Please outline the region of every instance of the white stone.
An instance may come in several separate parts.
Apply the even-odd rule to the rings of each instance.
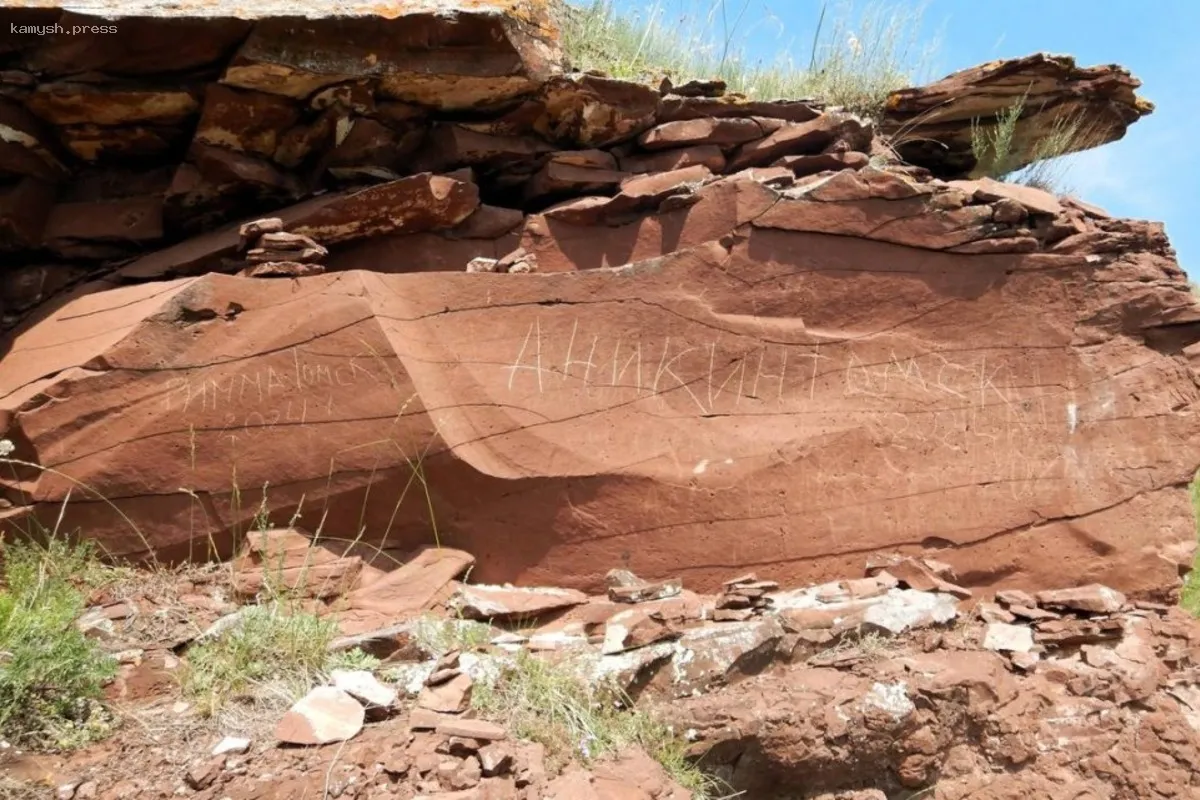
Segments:
[[[331,674],[331,679],[334,686],[346,692],[358,700],[370,706],[389,708],[394,705],[397,699],[397,691],[393,688],[382,683],[370,672],[365,670],[348,670],[334,669]]]
[[[287,743],[302,745],[315,745],[347,740],[357,735],[362,729],[365,713],[361,704],[346,692],[335,687],[317,687],[293,705],[276,726],[276,738]]]
[[[957,599],[947,594],[919,591],[908,589],[891,589],[864,612],[864,624],[881,628],[895,635],[911,629],[947,622],[958,616]]]
[[[906,683],[902,682],[891,684],[876,682],[863,700],[864,707],[874,707],[885,711],[898,721],[903,719],[916,710],[915,706],[908,696]]]
[[[243,754],[249,750],[251,743],[250,739],[226,736],[211,751],[212,755],[216,756],[228,754]]]
[[[982,646],[988,650],[1027,653],[1033,650],[1034,642],[1032,630],[1028,626],[1003,623],[990,623],[985,631]]]

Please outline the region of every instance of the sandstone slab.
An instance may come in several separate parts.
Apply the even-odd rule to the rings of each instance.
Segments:
[[[580,591],[550,587],[523,587],[476,585],[463,584],[458,589],[452,602],[468,618],[481,620],[494,619],[502,620],[509,619],[534,618],[552,611],[569,608],[587,602],[588,596]]]
[[[467,710],[471,698],[473,683],[470,677],[464,673],[460,673],[447,681],[423,688],[417,698],[417,706],[422,709],[443,714],[457,714]]]
[[[477,719],[456,719],[440,722],[436,729],[437,733],[444,736],[463,737],[484,741],[499,741],[507,738],[507,733],[504,727],[495,723]]]
[[[1057,125],[1075,120],[1087,134],[1071,144],[1072,149],[1085,149],[1122,138],[1128,126],[1153,111],[1154,105],[1134,93],[1141,83],[1118,65],[1078,67],[1072,57],[1040,53],[1020,58],[994,61],[955,73],[929,85],[895,91],[889,96],[881,125],[884,132],[905,131],[897,150],[907,162],[930,168],[941,177],[967,176],[976,166],[971,144],[972,121],[987,129],[998,124],[998,116],[1020,101],[1025,109],[1018,121],[1010,145],[1015,169],[1035,160],[1038,140],[1051,135]]]
[[[695,204],[651,219],[598,227],[543,216],[529,220],[521,246],[537,256],[541,272],[528,276],[451,272],[335,272],[279,282],[217,275],[77,294],[13,337],[0,369],[0,424],[22,457],[92,486],[114,504],[82,503],[73,483],[51,472],[20,474],[9,516],[40,514],[50,525],[70,492],[63,525],[85,529],[114,554],[184,558],[247,527],[254,509],[235,504],[228,478],[235,467],[243,487],[267,484],[274,519],[325,517],[327,530],[406,551],[436,543],[475,554],[474,580],[598,590],[614,564],[652,581],[678,578],[701,592],[714,589],[738,566],[791,585],[858,573],[864,552],[934,545],[969,583],[1009,589],[1060,585],[1064,571],[1143,599],[1168,599],[1193,530],[1184,486],[1196,466],[1186,449],[1159,446],[1200,436],[1199,390],[1183,348],[1200,333],[1178,321],[1194,301],[1158,235],[1146,225],[1099,219],[1096,241],[1120,242],[1121,253],[1097,262],[1090,250],[968,255],[939,250],[993,237],[989,206],[940,207],[952,190],[847,171],[781,193],[739,177],[713,180],[695,189]],[[360,631],[393,624],[380,586],[352,602],[382,615]],[[420,270],[420,260],[400,249],[388,257],[399,269]],[[405,609],[435,602],[440,579]],[[223,246],[233,253],[239,238],[234,227]],[[675,188],[647,185],[650,199]]]
[[[450,177],[420,174],[362,189],[330,193],[291,205],[278,212],[277,217],[289,232],[310,236],[323,244],[351,241],[389,233],[411,233],[452,228],[470,217],[479,204],[477,186]],[[139,258],[121,269],[118,274],[125,279],[161,278],[166,275],[187,275],[219,266],[242,245],[241,227],[248,222],[256,221],[262,215],[257,215],[249,220],[232,223]]]
[[[365,711],[358,701],[342,690],[332,687],[317,687],[292,706],[276,726],[275,735],[280,742],[296,745],[319,745],[351,739],[361,731],[365,717]]]
[[[1039,591],[1036,596],[1038,604],[1045,607],[1101,614],[1110,614],[1121,610],[1127,600],[1123,594],[1108,587],[1098,584],[1062,589]]]
[[[347,635],[363,633],[405,620],[431,608],[436,604],[450,598],[452,582],[476,561],[471,554],[449,548],[430,547],[422,550],[413,558],[378,580],[358,588],[346,595],[346,606],[339,615],[341,631]]]

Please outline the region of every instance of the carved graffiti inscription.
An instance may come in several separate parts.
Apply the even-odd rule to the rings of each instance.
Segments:
[[[565,418],[626,404],[639,404],[645,412],[663,418],[776,417],[790,415],[794,422],[787,435],[799,440],[838,431],[864,430],[882,447],[874,452],[887,465],[936,449],[940,463],[954,463],[963,483],[998,481],[1018,488],[1073,469],[1061,438],[1076,433],[1081,412],[1068,388],[1039,380],[1036,363],[986,349],[938,352],[916,350],[900,353],[877,341],[849,341],[806,344],[767,343],[750,337],[714,336],[692,341],[677,336],[605,335],[587,332],[576,322],[563,337],[561,324],[552,337],[540,320],[532,322],[502,373],[505,389],[536,405],[540,396]],[[829,476],[822,483],[844,482],[847,477]],[[892,465],[898,475],[912,469]]]
[[[389,380],[388,369],[373,356],[314,356],[294,347],[273,356],[256,358],[253,366],[240,368],[214,365],[166,379],[158,410],[165,414],[180,415],[191,424],[216,425],[224,430],[269,428],[279,425],[303,425],[337,419],[339,399]]]

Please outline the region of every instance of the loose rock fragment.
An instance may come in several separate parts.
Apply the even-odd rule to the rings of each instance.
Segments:
[[[225,761],[224,755],[194,763],[188,770],[185,779],[189,787],[197,791],[208,788],[217,778],[224,767]]]
[[[1052,608],[1060,608],[1099,614],[1109,614],[1118,612],[1124,607],[1126,599],[1123,594],[1101,584],[1090,584],[1090,585],[1066,589],[1042,591],[1037,593],[1037,600],[1039,605]]]
[[[437,733],[444,736],[461,737],[485,741],[496,741],[505,739],[507,735],[505,728],[497,724],[483,720],[458,718],[441,722],[436,728]]]
[[[333,685],[351,695],[369,708],[373,706],[386,709],[392,707],[397,699],[397,693],[395,689],[380,682],[371,672],[363,670],[346,670],[336,669],[331,672],[331,677]]]
[[[251,743],[249,739],[234,737],[225,737],[212,749],[211,754],[214,756],[233,754],[243,754],[249,750]]]
[[[242,251],[247,249],[262,236],[265,234],[282,232],[284,228],[284,221],[277,217],[270,217],[248,222],[241,225],[238,230],[239,238],[237,250]]]
[[[460,673],[447,681],[434,686],[426,686],[417,697],[417,704],[420,708],[441,713],[447,713],[454,714],[466,711],[469,706],[473,685],[473,681],[468,675]]]
[[[985,631],[982,644],[986,648],[990,650],[1024,653],[1030,652],[1034,648],[1033,631],[1027,626],[1015,625],[997,622],[989,625]]]
[[[505,586],[469,585],[460,585],[453,602],[465,617],[478,620],[524,618],[532,618],[545,613],[578,605],[587,601],[587,595],[579,591],[549,587],[534,587],[530,588]]]
[[[636,603],[669,598],[679,595],[682,590],[682,582],[678,579],[653,582],[643,581],[631,572],[625,570],[613,569],[607,574],[606,581],[608,588],[607,592],[609,599],[615,602]]]
[[[296,278],[322,274],[326,271],[322,264],[308,263],[303,263],[292,261],[268,261],[261,263],[254,264],[242,270],[239,274],[244,277],[259,278],[288,277]]]
[[[299,745],[317,745],[347,740],[357,735],[365,722],[365,711],[360,703],[343,690],[333,687],[317,687],[312,690],[286,713],[276,727],[276,738],[285,743]]]

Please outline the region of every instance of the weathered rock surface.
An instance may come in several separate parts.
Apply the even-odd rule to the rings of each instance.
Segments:
[[[552,1],[346,3],[333,10],[278,5],[106,3],[65,11],[41,1],[19,4],[21,24],[119,25],[120,37],[90,31],[12,39],[0,109],[0,186],[0,319],[26,322],[0,344],[0,432],[30,464],[3,478],[4,519],[55,515],[70,494],[62,524],[86,530],[116,556],[226,557],[258,508],[244,494],[266,486],[272,519],[320,519],[331,538],[363,545],[275,576],[326,603],[352,585],[339,619],[346,635],[380,630],[447,601],[452,581],[478,558],[472,580],[599,589],[612,566],[706,591],[745,568],[789,584],[846,574],[866,552],[893,550],[951,561],[962,585],[1046,589],[1071,578],[1108,584],[1134,598],[1170,596],[1193,542],[1184,488],[1197,458],[1183,443],[1197,440],[1199,314],[1160,227],[1114,219],[1088,205],[982,179],[944,182],[890,161],[872,123],[812,101],[761,102],[726,94],[718,81],[654,88],[590,74],[563,74]],[[1087,115],[1110,140],[1148,109],[1124,71],[1040,56],[986,65],[893,97],[880,127],[936,142],[939,161],[903,154],[945,178],[967,178],[963,132],[1028,89],[1022,148],[1060,111]],[[761,598],[733,594],[715,613],[740,622],[762,611]],[[257,594],[268,575],[254,562],[241,591]],[[911,571],[904,578],[949,590]]]
[[[896,151],[908,162],[929,168],[940,177],[956,177],[970,174],[977,164],[971,147],[973,120],[986,130],[997,123],[997,117],[1018,103],[1025,104],[1011,141],[1012,169],[1027,165],[1035,159],[1038,141],[1054,133],[1056,124],[1078,123],[1082,133],[1067,151],[1092,148],[1122,138],[1130,125],[1154,110],[1153,104],[1134,93],[1142,84],[1121,67],[1110,65],[1082,68],[1072,58],[1041,53],[1022,58],[991,62],[958,72],[930,85],[895,91],[889,96],[882,126],[885,133],[897,135]]]
[[[329,6],[97,0],[67,11],[39,0],[8,4],[17,24],[64,26],[71,34],[8,36],[0,102],[0,326],[20,325],[0,343],[0,433],[19,460],[0,479],[0,521],[80,528],[116,557],[234,558],[232,591],[244,599],[285,591],[341,627],[333,651],[358,647],[387,662],[386,679],[339,669],[280,719],[275,738],[336,753],[208,742],[171,777],[139,775],[114,787],[70,780],[73,797],[149,796],[181,781],[206,797],[689,798],[640,750],[558,774],[505,720],[475,719],[472,700],[518,656],[548,659],[657,703],[702,759],[747,796],[866,800],[920,793],[936,799],[1194,797],[1200,759],[1197,625],[1147,600],[1171,600],[1196,544],[1185,489],[1200,455],[1200,313],[1159,225],[1121,220],[1079,201],[978,176],[969,131],[1024,99],[1015,145],[1019,162],[1062,119],[1082,121],[1094,147],[1151,111],[1128,72],[1041,55],[984,65],[893,96],[874,123],[812,101],[750,101],[709,80],[655,87],[562,70],[551,0],[411,0]],[[94,599],[78,627],[114,652],[127,628],[160,617],[144,600]],[[129,700],[180,664],[162,650],[122,649],[109,698]],[[242,613],[194,584],[179,601],[197,615],[174,652],[240,624]],[[428,615],[445,614],[464,642],[439,657]],[[115,23],[121,35],[73,27]]]
[[[700,696],[676,697],[659,709],[675,724],[689,727],[692,754],[749,797],[776,798],[802,788],[808,797],[860,797],[851,790],[866,785],[890,797],[914,792],[940,800],[1031,797],[1061,798],[1094,797],[1129,800],[1151,796],[1186,798],[1197,794],[1196,764],[1200,756],[1195,675],[1200,626],[1179,609],[1126,611],[1114,618],[1115,635],[1083,644],[1032,644],[1024,625],[983,625],[965,617],[944,632],[921,631],[869,652],[863,642],[826,642],[826,650],[792,667],[746,677],[734,687]],[[819,586],[795,594],[820,594]],[[1027,650],[1009,655],[988,650]],[[1144,760],[1128,756],[1137,749]]]
[[[186,556],[248,524],[253,505],[236,506],[229,480],[235,470],[243,487],[269,485],[273,515],[325,515],[327,531],[357,531],[402,551],[431,543],[431,521],[445,544],[470,550],[479,560],[472,579],[599,588],[610,565],[623,564],[647,580],[682,577],[689,586],[710,590],[737,566],[792,583],[846,573],[865,552],[935,548],[966,586],[1053,587],[1065,573],[1140,597],[1170,594],[1193,537],[1185,490],[1196,460],[1189,448],[1160,446],[1200,437],[1196,368],[1181,351],[1200,336],[1191,296],[1158,226],[1099,218],[1071,209],[1021,230],[993,222],[993,206],[942,183],[915,183],[884,172],[842,170],[775,191],[746,176],[699,179],[670,212],[633,211],[624,225],[528,219],[519,238],[540,265],[541,274],[400,274],[334,271],[292,283],[215,275],[94,292],[80,289],[16,335],[0,369],[6,432],[21,458],[72,476],[112,502],[71,502],[64,523],[87,530],[116,555]],[[28,470],[9,489],[13,514],[55,514],[74,484],[55,473]],[[373,240],[371,264],[406,251],[400,238]],[[670,183],[638,195],[671,206]],[[330,269],[348,266],[331,250]]]
[[[348,693],[340,689],[332,687],[318,687],[311,690],[306,696],[295,703],[281,719],[276,727],[275,734],[278,741],[295,745],[317,745],[347,740],[357,735],[362,728],[365,716],[364,707]]]

